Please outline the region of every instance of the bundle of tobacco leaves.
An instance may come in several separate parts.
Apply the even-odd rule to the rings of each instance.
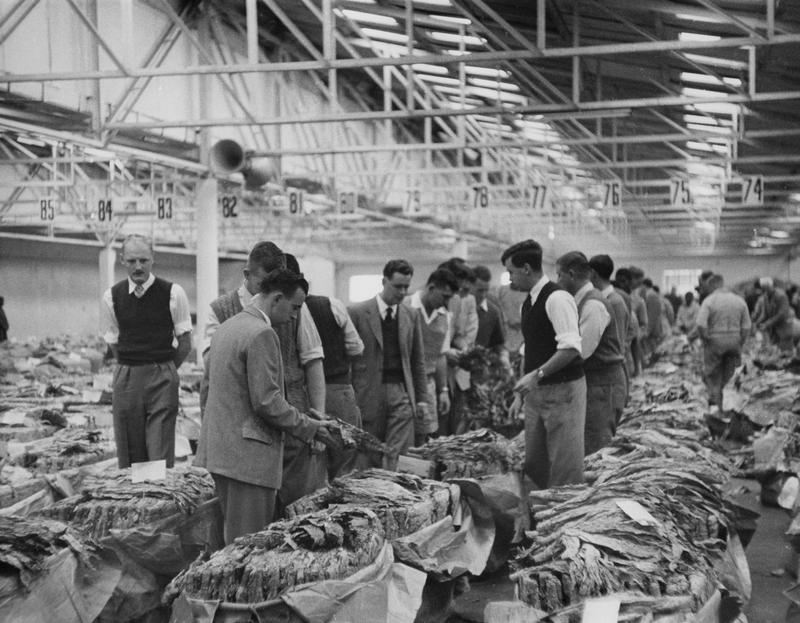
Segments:
[[[178,513],[191,514],[198,505],[214,497],[215,491],[213,480],[206,470],[190,467],[176,467],[168,470],[165,481],[131,483],[130,469],[114,469],[97,476],[89,476],[84,480],[81,492],[38,511],[39,515],[68,522],[75,528],[96,539],[106,536],[111,529],[123,529],[142,526]]]
[[[377,469],[358,471],[334,480],[326,487],[297,500],[286,508],[287,517],[297,517],[307,513],[322,510],[335,505],[348,504],[370,509],[376,513],[382,523],[387,540],[408,535],[439,521],[451,512],[451,489],[449,485],[413,475]]]
[[[46,473],[96,462],[113,457],[116,451],[114,441],[103,441],[101,431],[76,428],[66,428],[56,432],[53,436],[33,441],[28,444],[24,453],[14,461],[26,468],[38,473]]]
[[[677,439],[684,439],[698,441],[708,439],[710,435],[702,414],[702,408],[698,402],[684,403],[656,404],[627,410],[623,414],[618,427],[618,431],[629,431],[639,429],[657,429],[664,434]]]
[[[509,417],[509,410],[514,398],[513,388],[517,380],[512,368],[503,364],[497,352],[476,346],[459,356],[458,366],[470,372],[471,384],[464,394],[463,416],[469,423],[469,429],[488,427],[506,432],[511,436],[520,430],[520,422]]]
[[[382,453],[387,451],[387,446],[373,435],[366,431],[339,418],[334,418],[336,425],[330,428],[334,436],[338,438],[344,449],[357,449],[364,452],[378,452]]]
[[[460,435],[433,438],[421,447],[408,449],[410,455],[434,462],[436,478],[465,478],[507,473],[511,471],[521,471],[524,455],[513,442],[497,432],[483,428]]]
[[[23,585],[27,586],[41,569],[46,558],[68,547],[81,559],[86,560],[87,556],[94,551],[94,546],[72,531],[70,527],[60,522],[28,517],[8,516],[0,516],[0,572],[17,571]]]
[[[183,590],[188,597],[208,600],[213,599],[242,603],[255,603],[273,599],[301,584],[331,579],[342,579],[372,563],[384,546],[384,532],[378,517],[370,510],[353,506],[335,506],[327,509],[272,523],[261,531],[237,538],[233,543],[203,559],[199,559],[175,578],[166,589],[164,600],[169,603]]]
[[[723,548],[733,513],[722,497],[717,474],[704,466],[675,460],[656,458],[623,463],[598,478],[592,486],[577,486],[532,492],[534,531],[528,534],[534,542],[516,557],[512,564],[520,597],[535,607],[550,612],[572,605],[585,599],[622,591],[659,598],[691,595],[691,610],[705,602],[715,587],[716,575],[713,567]],[[650,516],[632,518],[619,504],[639,503]]]

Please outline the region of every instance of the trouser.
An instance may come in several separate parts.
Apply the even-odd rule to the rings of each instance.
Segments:
[[[525,418],[525,458],[524,471],[539,488],[583,483],[584,429],[586,410],[586,382],[584,378],[557,384],[538,385],[526,394],[523,406]]]
[[[435,375],[429,375],[427,379],[427,388],[429,399],[429,407],[427,413],[423,414],[419,412],[415,418],[415,424],[414,443],[417,447],[425,444],[431,434],[436,433],[439,427],[438,404],[438,394],[436,390]]]
[[[328,383],[326,387],[326,413],[358,428],[363,428],[360,410],[357,404],[353,387],[349,384],[338,384]],[[356,467],[356,456],[358,451],[354,449],[347,450],[329,448],[327,452],[328,458],[328,476],[331,480],[337,476],[353,471]]]
[[[388,447],[388,454],[382,466],[375,456],[369,457],[369,466],[374,467],[384,466],[392,470],[396,469],[398,457],[414,444],[414,410],[404,384],[400,383],[383,383],[374,390],[379,393],[378,408],[374,418],[364,422],[364,429],[385,443]]]
[[[633,366],[632,376],[635,377],[641,375],[644,365],[644,356],[642,350],[642,337],[635,337],[631,343],[631,347]]]
[[[741,363],[741,354],[740,339],[738,335],[730,337],[720,338],[710,337],[704,345],[703,358],[703,378],[707,388],[709,405],[718,405],[721,409],[723,402],[723,389],[733,376],[735,370]]]
[[[274,520],[276,497],[276,489],[255,485],[213,473],[212,474],[224,521],[224,541],[227,546],[237,537],[259,531]]]
[[[609,444],[614,435],[625,404],[626,380],[622,362],[609,364],[598,370],[586,370],[586,415],[584,433],[584,452],[586,456]]]
[[[178,398],[179,380],[176,368],[172,361],[133,366],[118,364],[114,372],[113,381],[112,409],[118,464],[120,468],[128,468],[132,463],[164,459],[168,467],[174,466],[175,427],[178,411]]]

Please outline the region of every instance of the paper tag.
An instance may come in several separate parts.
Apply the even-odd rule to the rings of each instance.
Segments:
[[[102,394],[102,390],[90,390],[86,389],[82,391],[82,401],[88,403],[97,403],[100,401]]]
[[[634,521],[640,525],[659,525],[659,521],[655,518],[639,503],[633,500],[617,500],[616,503],[619,508]]]
[[[134,463],[131,464],[131,476],[133,484],[146,481],[162,481],[166,479],[166,461],[162,459],[153,461]]]
[[[619,598],[611,597],[592,599],[585,601],[582,619],[582,623],[617,623],[619,614],[620,605],[621,603]]]
[[[0,414],[0,424],[10,426],[25,425],[26,413],[23,409],[11,409]]]
[[[455,371],[455,381],[458,386],[462,391],[466,391],[470,388],[471,384],[471,373],[468,371],[458,367]]]

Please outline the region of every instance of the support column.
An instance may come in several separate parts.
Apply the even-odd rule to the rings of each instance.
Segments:
[[[115,268],[117,256],[116,250],[112,246],[107,246],[102,249],[99,254],[99,278],[98,282],[100,293],[99,291],[98,301],[102,298],[103,293],[115,283]]]
[[[209,177],[198,184],[196,194],[197,241],[196,254],[196,313],[197,317],[195,343],[197,350],[198,364],[202,363],[202,346],[204,338],[207,311],[211,302],[218,296],[219,280],[218,257],[217,186],[217,180]]]

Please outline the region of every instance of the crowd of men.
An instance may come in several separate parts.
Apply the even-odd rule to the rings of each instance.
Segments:
[[[476,345],[493,352],[509,374],[519,360],[512,413],[525,420],[526,474],[539,488],[583,482],[583,457],[610,443],[625,405],[631,378],[638,375],[663,338],[677,327],[702,339],[710,404],[720,406],[722,389],[732,374],[751,325],[745,300],[726,289],[719,275],[706,274],[699,285],[700,306],[688,293],[683,303],[674,291],[666,298],[637,267],[616,269],[609,255],[587,256],[574,250],[556,261],[556,282],[543,273],[541,245],[530,239],[510,246],[499,259],[511,282],[490,293],[491,270],[453,257],[428,275],[421,289],[409,291],[415,268],[405,259],[390,259],[383,268],[381,289],[374,297],[347,307],[335,298],[312,294],[296,258],[268,241],[257,243],[250,252],[241,285],[210,303],[202,345],[205,374],[201,389],[202,423],[195,462],[212,473],[222,508],[226,542],[262,528],[293,501],[352,469],[373,466],[395,469],[400,455],[435,435],[459,434],[468,428],[464,405],[471,374],[458,363]],[[118,361],[113,382],[114,425],[120,466],[161,459],[172,466],[178,397],[177,368],[189,353],[191,330],[188,302],[181,287],[153,275],[153,249],[149,239],[132,235],[123,243],[121,260],[129,276],[104,293],[103,332]],[[385,444],[386,453],[360,453],[342,448],[337,419],[365,430]],[[756,324],[780,336],[783,327],[775,318],[775,288],[762,279],[766,299]]]

